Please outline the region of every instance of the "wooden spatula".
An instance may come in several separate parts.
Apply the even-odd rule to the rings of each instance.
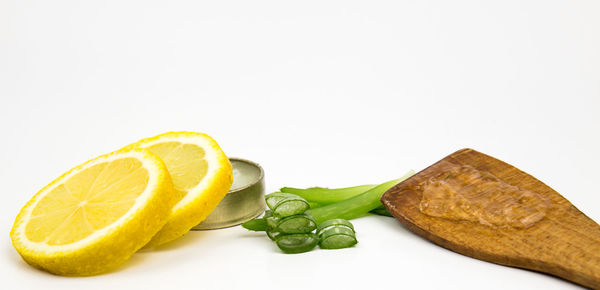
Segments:
[[[475,258],[499,264],[534,270],[554,275],[591,288],[600,288],[600,226],[576,208],[566,199],[551,188],[530,175],[504,162],[471,149],[462,149],[450,155],[387,191],[381,200],[390,213],[413,232],[447,249]]]

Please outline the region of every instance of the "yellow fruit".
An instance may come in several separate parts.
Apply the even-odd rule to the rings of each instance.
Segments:
[[[233,181],[231,164],[219,146],[210,136],[201,133],[187,132],[169,132],[139,141],[129,146],[147,149],[161,158],[166,165],[173,181],[175,191],[181,198],[173,208],[168,220],[164,227],[153,237],[147,247],[152,247],[163,244],[178,238],[205,219],[214,209],[226,194],[231,186]]]
[[[165,223],[176,200],[171,179],[163,162],[148,150],[138,149],[131,149],[127,151],[119,151],[98,157],[72,169],[55,180],[38,192],[21,210],[16,219],[10,234],[14,246],[25,261],[35,267],[60,275],[92,275],[108,271],[123,263],[135,252],[149,241]]]

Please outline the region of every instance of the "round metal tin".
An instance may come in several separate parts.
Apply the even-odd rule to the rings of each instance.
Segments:
[[[260,165],[251,161],[239,158],[229,158],[233,168],[234,185],[210,215],[202,222],[191,230],[204,230],[224,228],[238,225],[259,215],[264,211],[265,207],[264,196],[265,192],[264,177],[264,171]]]

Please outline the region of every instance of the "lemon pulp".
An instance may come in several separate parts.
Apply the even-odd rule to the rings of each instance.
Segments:
[[[203,148],[193,144],[186,144],[178,142],[167,142],[155,144],[145,148],[155,154],[163,160],[171,176],[176,193],[182,198],[192,189],[198,185],[206,175],[208,171],[208,162],[203,158],[206,154]]]
[[[173,206],[177,201],[169,174],[165,165],[158,157],[146,149],[132,148],[100,156],[70,170],[39,191],[21,210],[17,216],[10,234],[14,247],[24,260],[32,266],[60,275],[92,275],[105,272],[123,263],[136,251],[148,242],[164,225],[167,221]]]
[[[178,199],[166,224],[145,247],[154,247],[168,242],[180,237],[202,221],[210,214],[225,195],[231,186],[233,180],[231,163],[219,146],[211,137],[203,133],[187,132],[169,132],[154,137],[143,139],[125,148],[144,148],[160,158],[164,163],[172,179],[174,190]]]
[[[126,213],[134,204],[136,199],[144,190],[148,182],[148,172],[137,159],[125,158],[109,162],[97,164],[78,173],[64,183],[57,186],[48,194],[38,202],[26,227],[25,232],[30,241],[37,242],[43,242],[50,245],[58,245],[69,244],[84,239],[94,232],[111,224]]]

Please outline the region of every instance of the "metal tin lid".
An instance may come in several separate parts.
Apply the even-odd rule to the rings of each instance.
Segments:
[[[233,183],[231,189],[210,215],[202,222],[191,230],[203,230],[224,228],[240,224],[253,218],[261,214],[265,210],[264,196],[265,192],[264,177],[264,172],[262,168],[259,164],[248,160],[237,158],[230,158],[233,170]]]

